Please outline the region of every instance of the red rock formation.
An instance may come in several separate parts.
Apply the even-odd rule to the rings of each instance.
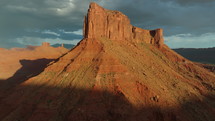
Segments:
[[[14,121],[18,120],[27,121],[118,121],[209,121],[215,121],[214,99],[215,75],[184,58],[180,56],[163,44],[162,31],[161,29],[150,31],[131,26],[128,19],[119,12],[109,11],[104,9],[93,3],[92,3],[89,10],[88,16],[85,20],[84,39],[75,47],[67,53],[63,55],[53,62],[42,72],[38,75],[28,79],[22,80],[16,79],[21,83],[12,88],[6,89],[4,83],[0,85],[0,121]],[[38,51],[43,49],[43,53],[51,54],[48,51],[50,47],[39,47]],[[153,46],[145,43],[150,43],[156,46]],[[28,74],[27,77],[32,76]]]
[[[49,47],[50,45],[51,44],[47,42],[43,42],[42,45],[42,46]]]
[[[84,38],[107,38],[113,40],[125,40],[139,42],[143,42],[149,43],[155,45],[159,47],[163,45],[164,41],[163,36],[163,30],[161,29],[151,30],[146,30],[136,27],[132,26],[128,17],[120,12],[116,11],[108,10],[101,7],[95,3],[91,3],[88,12],[87,16],[85,17],[84,24],[84,31],[83,29]]]
[[[95,3],[91,3],[89,8],[87,17],[85,18],[84,31],[85,34],[84,35],[85,38],[97,38],[104,37],[115,40],[125,40],[123,39],[131,40],[132,36],[131,37],[132,31],[132,27],[128,18],[120,12],[116,11],[107,10],[101,7]]]
[[[164,44],[163,33],[163,29],[158,29],[150,31],[152,38],[151,42],[150,43],[159,47],[160,47]]]

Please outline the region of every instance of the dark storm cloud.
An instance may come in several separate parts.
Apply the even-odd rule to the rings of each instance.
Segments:
[[[123,2],[123,0],[121,0],[121,4],[117,4],[114,9],[120,10],[131,18],[131,21],[134,25],[139,26],[145,28],[156,28],[161,27],[166,29],[167,30],[166,34],[169,35],[187,32],[201,33],[204,32],[215,32],[215,29],[211,28],[215,26],[215,16],[214,18],[215,11],[215,7],[211,7],[215,5],[214,1],[203,5],[199,3],[194,6],[182,6],[178,4],[175,2],[168,0],[164,1],[154,0],[150,1],[146,0],[127,0],[127,2]],[[114,4],[114,0],[113,2],[108,4],[109,5]]]
[[[169,1],[176,2],[182,5],[188,5],[193,4],[197,4],[202,3],[200,4],[205,3],[214,2],[214,0],[161,0],[164,1]]]
[[[70,30],[75,30],[81,26],[82,25],[83,11],[83,7],[80,7],[83,5],[78,4],[77,3],[70,0],[60,0],[62,1],[56,0],[15,0],[17,1],[12,1],[4,2],[2,3],[0,8],[1,12],[1,17],[0,22],[1,26],[2,26],[8,30],[17,29],[30,29],[34,28],[41,29],[53,29],[62,28]],[[87,9],[86,6],[84,9]]]
[[[29,30],[36,30],[35,29],[43,31],[43,30],[47,30],[56,31],[62,29],[66,31],[76,31],[81,28],[82,28],[83,18],[86,13],[88,6],[88,5],[90,1],[88,0],[81,0],[77,1],[73,0],[1,0],[0,3],[0,18],[1,16],[0,23],[0,47],[8,47],[10,46],[12,42],[16,42],[15,38],[19,38],[32,35],[32,31],[30,33]],[[63,39],[68,39],[69,35],[65,34],[63,35],[59,37]],[[71,36],[70,34],[70,40],[77,39],[77,36]],[[43,37],[44,35],[45,34],[40,34],[42,35],[38,37]],[[78,39],[81,39],[80,35]],[[38,34],[40,33],[36,33],[34,34]]]
[[[80,31],[81,31],[83,22],[83,18],[87,11],[88,5],[92,0],[0,0],[0,47],[9,47],[14,46],[17,40],[25,39],[25,43],[29,38],[32,41],[36,41],[39,39],[49,40],[50,39],[59,39],[63,41],[74,40],[81,39]],[[133,25],[147,29],[164,28],[165,30],[165,36],[168,36],[168,38],[174,38],[175,35],[180,34],[190,34],[200,36],[207,33],[215,33],[215,15],[215,4],[214,0],[93,0],[102,6],[108,9],[118,10],[129,16]],[[19,42],[17,45],[21,46]],[[76,34],[78,30],[79,34]]]

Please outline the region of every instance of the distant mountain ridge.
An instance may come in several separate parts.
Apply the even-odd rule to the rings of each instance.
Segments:
[[[175,51],[186,58],[192,61],[203,63],[210,64],[215,64],[215,47],[211,48],[184,48],[172,49]]]
[[[68,49],[72,49],[75,45],[71,44],[63,44],[63,46],[63,47]],[[54,44],[50,46],[54,47],[61,47],[62,45],[62,44]]]

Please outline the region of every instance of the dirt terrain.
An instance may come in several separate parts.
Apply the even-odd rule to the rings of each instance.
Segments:
[[[164,44],[163,38],[162,29],[150,30],[146,30],[132,26],[128,17],[120,12],[104,9],[95,3],[91,3],[84,24],[84,37],[78,45],[68,52],[52,62],[29,78],[26,78],[22,81],[16,80],[16,76],[11,77],[12,81],[9,83],[4,83],[0,84],[0,120],[3,121],[215,121],[215,74],[184,58],[173,51]],[[24,69],[25,64],[21,65]]]
[[[57,47],[55,48],[50,46],[49,43],[44,42],[41,46],[29,46],[26,48],[14,48],[7,50],[9,49],[0,49],[0,79],[4,80],[10,78],[8,77],[12,77],[16,72],[18,70],[24,65],[25,67],[25,62],[28,63],[27,60],[29,60],[29,62],[33,62],[33,60],[42,59],[44,59],[45,63],[47,63],[46,59],[50,61],[49,62],[57,58],[68,51],[68,50],[63,47]],[[31,66],[40,67],[44,67],[43,64],[44,66],[43,62],[38,62],[40,63],[35,62],[37,63],[32,63]],[[36,71],[36,68],[32,68],[31,72]]]

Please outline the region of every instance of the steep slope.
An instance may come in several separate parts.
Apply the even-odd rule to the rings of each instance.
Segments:
[[[204,69],[187,60],[168,48],[163,42],[162,29],[152,30],[145,30],[131,26],[129,20],[123,13],[115,11],[107,10],[94,3],[91,3],[84,24],[84,38],[77,46],[48,66],[40,75],[29,79],[12,89],[8,90],[1,90],[0,95],[0,119],[3,121],[20,120],[25,121],[65,121],[96,120],[103,121],[107,120],[118,121],[211,121],[215,120],[215,111],[214,107],[215,103],[215,75]]]

